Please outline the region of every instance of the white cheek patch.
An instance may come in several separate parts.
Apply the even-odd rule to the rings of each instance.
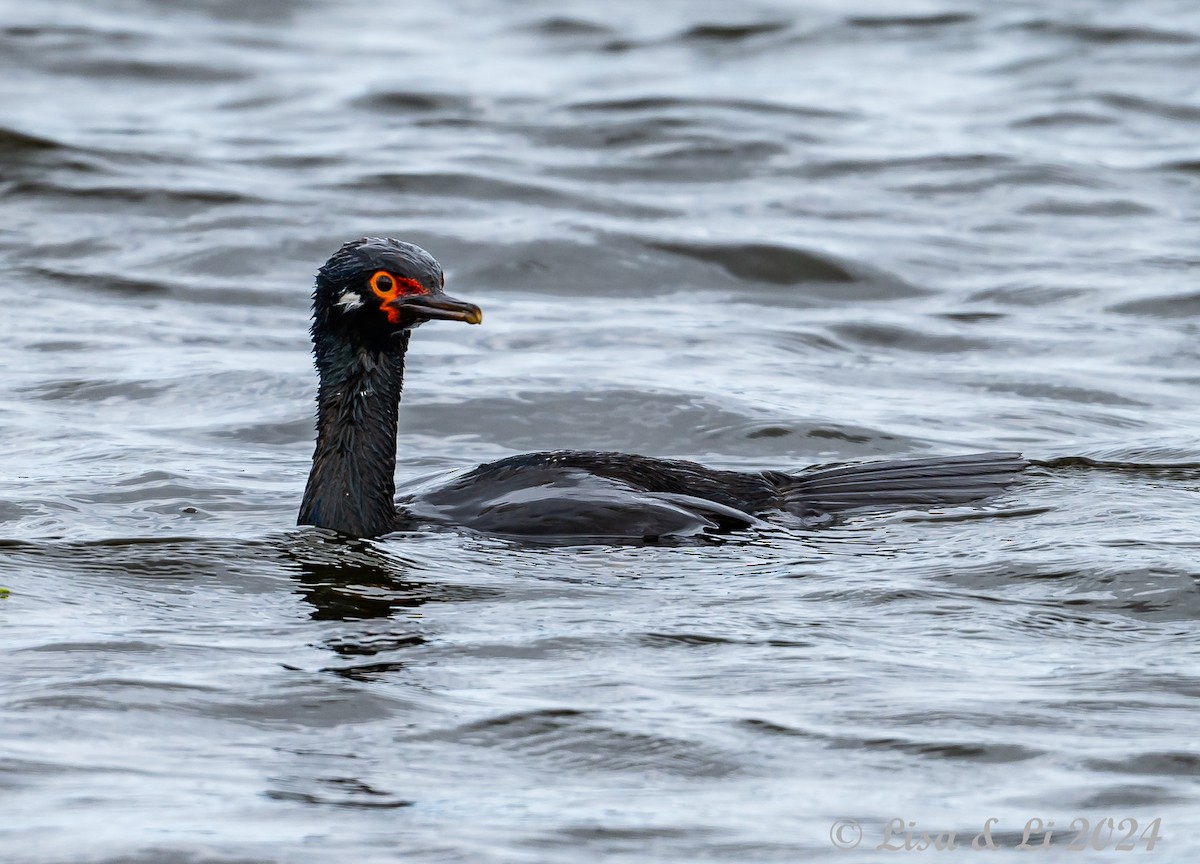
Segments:
[[[350,311],[361,307],[363,303],[361,296],[355,292],[347,290],[340,296],[336,302],[337,306],[342,307],[343,311]]]

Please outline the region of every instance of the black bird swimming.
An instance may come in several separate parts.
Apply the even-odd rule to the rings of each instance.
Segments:
[[[312,334],[319,383],[316,450],[297,524],[319,526],[357,537],[372,537],[418,524],[450,524],[499,535],[562,539],[638,541],[744,527],[775,518],[810,524],[847,509],[961,504],[1000,492],[1026,464],[1019,453],[997,453],[887,461],[793,473],[770,471],[751,473],[711,469],[696,463],[610,452],[558,451],[525,454],[482,465],[442,485],[394,500],[397,422],[406,353],[412,329],[434,318],[479,325],[483,315],[477,306],[445,295],[443,271],[437,261],[420,247],[392,239],[365,238],[345,244],[319,270],[314,288]]]

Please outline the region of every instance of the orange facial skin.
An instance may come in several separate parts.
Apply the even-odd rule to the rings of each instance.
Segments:
[[[381,301],[380,308],[386,315],[390,323],[395,324],[400,322],[401,310],[388,304],[402,296],[411,295],[422,295],[430,293],[428,289],[421,285],[417,280],[403,277],[398,277],[386,271],[381,270],[374,273],[368,281],[373,292]]]

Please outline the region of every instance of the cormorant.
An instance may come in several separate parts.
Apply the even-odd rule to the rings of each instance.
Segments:
[[[1020,454],[1007,452],[885,461],[791,473],[714,470],[696,463],[611,452],[557,451],[525,454],[482,465],[439,486],[395,499],[396,425],[410,331],[427,320],[439,319],[479,324],[483,316],[478,306],[445,295],[443,270],[431,255],[415,245],[391,239],[365,238],[344,244],[318,271],[314,289],[311,333],[319,378],[316,453],[297,522],[360,537],[373,537],[409,526],[432,523],[451,524],[498,535],[583,540],[640,541],[746,527],[774,517],[811,524],[848,509],[952,505],[983,499],[1002,490],[1027,464]]]

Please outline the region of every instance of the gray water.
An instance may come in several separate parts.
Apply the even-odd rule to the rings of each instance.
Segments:
[[[1200,189],[1200,6],[1180,0],[988,3],[983,0],[591,3],[62,0],[4,2],[0,19],[0,586],[0,861],[9,862],[209,862],[1107,860],[1195,861],[1200,848],[1199,452],[1194,405],[1200,379],[1197,194]],[[702,546],[530,548],[467,533],[433,532],[352,543],[293,525],[312,450],[313,375],[306,332],[311,274],[343,240],[389,235],[424,245],[445,265],[448,291],[484,307],[483,328],[431,324],[414,335],[401,419],[398,476],[435,476],[523,450],[569,447],[623,450],[753,469],[1016,448],[1044,462],[1008,493],[978,507],[854,516],[822,531],[762,530]],[[957,831],[958,852],[876,850],[893,818],[928,832]],[[1051,850],[1017,851],[1025,824],[1054,821]],[[1102,852],[1070,851],[1074,819],[1100,826]],[[990,818],[997,852],[969,848]],[[1136,818],[1135,852],[1117,844]]]

